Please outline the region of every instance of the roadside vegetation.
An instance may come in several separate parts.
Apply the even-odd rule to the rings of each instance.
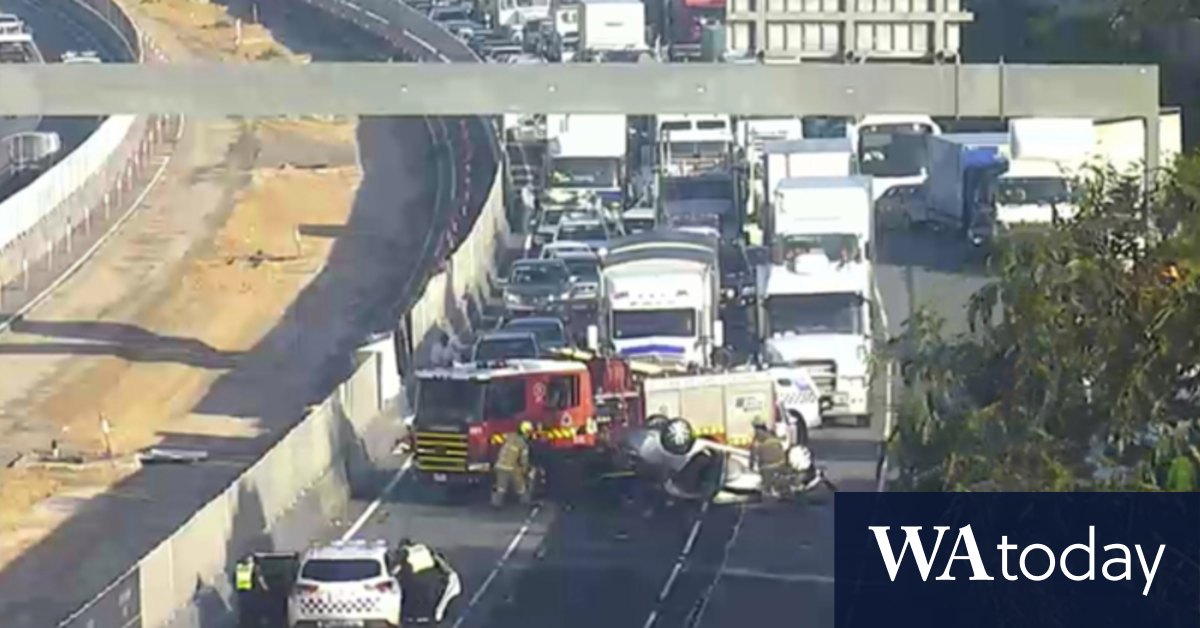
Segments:
[[[1140,177],[1097,168],[1089,175],[1078,216],[1043,233],[1010,240],[990,260],[994,281],[974,296],[969,307],[970,331],[950,336],[927,310],[915,313],[892,348],[905,380],[890,445],[900,475],[896,490],[944,491],[949,490],[1053,491],[1066,490],[1193,490],[1200,457],[1200,234],[1200,157],[1188,156],[1166,168],[1146,195]]]

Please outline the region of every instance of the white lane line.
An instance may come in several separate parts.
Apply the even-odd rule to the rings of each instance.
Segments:
[[[793,583],[801,583],[834,584],[835,580],[833,576],[818,574],[781,574],[741,568],[725,568],[722,573],[723,577],[730,577]]]
[[[6,320],[0,323],[0,333],[8,331],[13,322],[44,302],[58,288],[77,273],[86,262],[90,260],[109,239],[119,231],[124,224],[134,216],[136,210],[156,187],[165,174],[175,155],[174,146],[167,151],[163,162],[143,189],[128,207],[125,213],[85,252],[50,284],[24,306],[20,308]],[[182,137],[186,120],[180,116],[174,141],[178,143]]]
[[[385,18],[369,10],[365,10],[364,13],[366,16],[378,22],[383,24],[387,24],[388,22]]]
[[[668,598],[679,575],[684,568],[701,530],[704,518],[708,511],[711,502],[705,501],[701,506],[700,511],[693,523],[688,537],[673,566],[672,570],[661,589],[655,604],[642,628],[651,628],[658,619],[658,606]]]
[[[533,507],[520,528],[510,542],[492,570],[465,607],[453,625],[453,628],[460,628],[469,616],[471,611],[479,602],[491,586],[528,532],[533,522],[541,510],[541,505]]]
[[[682,562],[676,562],[668,578],[660,592],[658,597],[658,601],[661,602],[667,598],[679,574],[682,570],[683,564]]]
[[[413,458],[409,457],[404,462],[388,483],[379,494],[360,515],[351,526],[340,538],[341,541],[347,541],[354,538],[366,523],[375,513],[381,505],[383,500],[393,491],[395,487],[407,473],[411,467]]]
[[[691,627],[699,627],[702,623],[702,619],[712,596],[726,571],[731,551],[740,533],[746,511],[745,507],[739,507],[738,516],[733,529],[723,549],[723,555],[716,574],[701,599],[701,604],[692,621],[687,624]]]

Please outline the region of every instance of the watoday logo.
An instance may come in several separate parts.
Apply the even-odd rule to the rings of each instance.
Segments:
[[[1000,577],[1007,581],[1027,580],[1036,582],[1046,580],[1058,572],[1072,581],[1096,581],[1098,575],[1109,581],[1133,581],[1135,570],[1143,581],[1142,595],[1147,597],[1167,545],[1159,545],[1151,562],[1149,553],[1139,544],[1108,543],[1102,546],[1098,556],[1095,526],[1087,526],[1087,543],[1070,544],[1059,553],[1045,544],[1035,543],[1023,546],[1010,542],[1008,535],[1002,535],[994,548],[999,553]],[[970,525],[959,527],[949,554],[942,552],[950,526],[932,526],[932,533],[923,534],[924,526],[899,526],[905,538],[898,554],[894,550],[889,526],[867,526],[873,534],[891,581],[895,582],[906,559],[910,556],[922,581],[927,582],[931,574],[938,573],[937,565],[941,565],[940,574],[933,577],[934,581],[956,581],[955,566],[970,572],[969,581],[993,581],[997,578],[987,569],[981,548]],[[932,551],[926,552],[926,537],[932,542]],[[1097,558],[1107,558],[1097,570]]]

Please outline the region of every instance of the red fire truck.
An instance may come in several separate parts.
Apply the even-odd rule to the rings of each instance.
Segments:
[[[534,427],[534,442],[540,452],[569,457],[607,456],[622,429],[640,425],[642,412],[634,378],[628,364],[620,359],[595,358],[585,361],[563,360],[520,360],[498,363],[461,365],[418,372],[419,390],[411,444],[418,473],[424,478],[438,484],[473,483],[490,478],[491,465],[505,433],[516,431],[521,422],[530,421]]]

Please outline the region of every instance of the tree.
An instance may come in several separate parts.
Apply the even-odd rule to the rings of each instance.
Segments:
[[[1098,168],[1091,170],[1077,216],[1042,233],[1007,238],[991,262],[995,280],[973,297],[969,307],[970,332],[946,338],[939,322],[923,311],[913,316],[895,347],[905,379],[893,449],[903,488],[919,490],[1064,490],[1193,486],[1195,480],[1186,471],[1196,458],[1197,420],[1200,416],[1200,192],[1200,159],[1184,158],[1163,172],[1152,192],[1142,194],[1139,176]]]

